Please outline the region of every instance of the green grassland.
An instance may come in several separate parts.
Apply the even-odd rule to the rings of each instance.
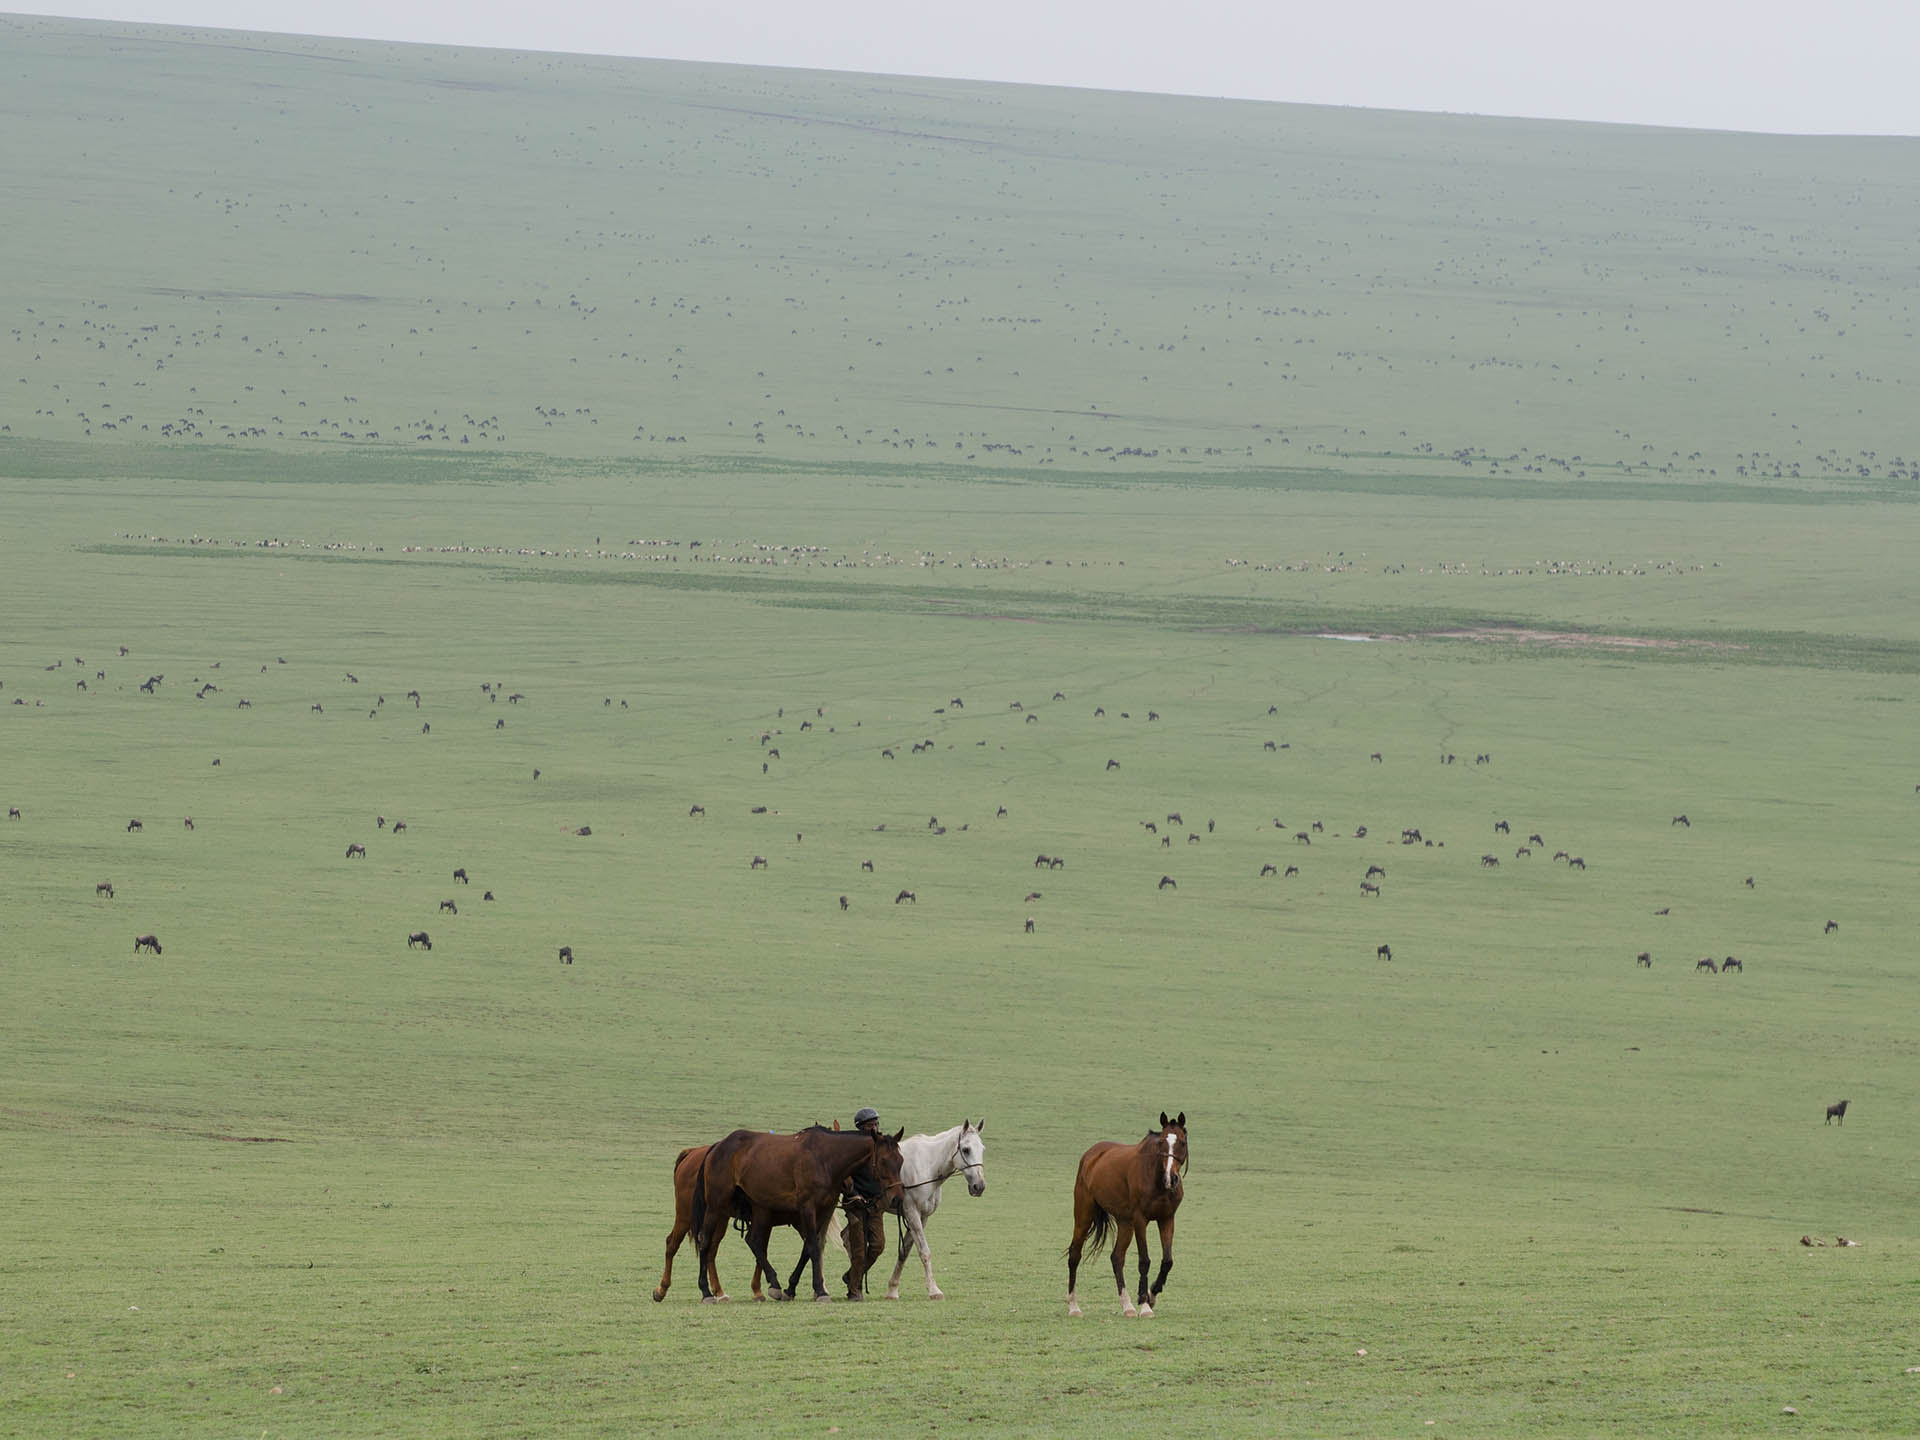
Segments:
[[[664,1431],[1347,1434],[1911,1433],[1920,1422],[1913,933],[1920,638],[1912,403],[1912,142],[1790,141],[377,45],[0,17],[0,113],[36,140],[1,152],[0,787],[22,816],[0,826],[1,1435],[613,1435]],[[946,1301],[824,1305],[700,1306],[688,1253],[654,1305],[674,1154],[733,1128],[848,1118],[862,1102],[918,1132],[986,1116],[988,1192],[950,1191],[929,1232]],[[1154,1320],[1123,1321],[1097,1257],[1066,1320],[1063,1263],[1074,1162],[1092,1140],[1137,1136],[1164,1108],[1188,1113],[1194,1157],[1169,1289]],[[745,1249],[728,1239],[721,1274],[743,1296]]]

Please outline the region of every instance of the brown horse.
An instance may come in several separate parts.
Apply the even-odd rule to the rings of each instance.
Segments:
[[[663,1301],[671,1285],[673,1261],[682,1241],[690,1231],[695,1184],[711,1145],[683,1149],[676,1158],[673,1175],[675,1200],[674,1222],[666,1242],[665,1262],[660,1282],[653,1292],[655,1302]],[[728,1300],[711,1259],[709,1258],[706,1289],[716,1301]],[[771,1271],[762,1271],[756,1263],[751,1283],[753,1298],[757,1301],[764,1300],[761,1282],[762,1275],[777,1279]]]
[[[771,1276],[776,1273],[765,1252],[769,1233],[776,1224],[790,1224],[802,1235],[803,1251],[787,1289],[771,1286],[773,1300],[789,1299],[803,1267],[812,1262],[815,1300],[828,1300],[821,1264],[826,1223],[841,1198],[843,1184],[857,1169],[866,1166],[883,1187],[882,1203],[889,1207],[901,1196],[899,1140],[905,1129],[892,1136],[824,1130],[816,1127],[792,1136],[738,1129],[710,1149],[695,1182],[690,1229],[697,1236],[700,1260],[698,1274],[704,1301],[716,1299],[708,1282],[708,1271],[728,1220],[743,1206],[748,1212],[745,1237],[759,1267]]]
[[[1086,1151],[1079,1164],[1074,1187],[1074,1231],[1067,1253],[1069,1272],[1069,1316],[1082,1315],[1076,1292],[1077,1272],[1085,1244],[1090,1238],[1096,1250],[1113,1235],[1111,1260],[1124,1315],[1149,1318],[1170,1272],[1175,1213],[1184,1195],[1183,1172],[1189,1160],[1185,1112],[1172,1120],[1162,1111],[1159,1128],[1132,1146],[1121,1142],[1099,1142]],[[1125,1286],[1125,1258],[1130,1242],[1138,1245],[1139,1303],[1137,1309]],[[1150,1289],[1148,1284],[1149,1260],[1146,1226],[1149,1220],[1157,1222],[1161,1244],[1161,1265]]]

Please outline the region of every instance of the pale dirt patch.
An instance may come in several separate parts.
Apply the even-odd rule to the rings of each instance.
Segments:
[[[1733,643],[1626,635],[1608,635],[1573,632],[1560,632],[1519,627],[1471,627],[1454,630],[1427,632],[1410,638],[1451,639],[1571,648],[1582,647],[1671,650],[1677,649],[1745,650],[1746,646]]]

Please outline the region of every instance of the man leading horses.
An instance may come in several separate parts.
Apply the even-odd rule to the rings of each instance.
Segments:
[[[863,1168],[849,1177],[845,1187],[843,1204],[846,1220],[844,1236],[851,1264],[844,1277],[850,1300],[863,1300],[867,1272],[886,1254],[882,1183]],[[877,1109],[864,1105],[854,1115],[855,1129],[872,1136],[880,1135],[880,1118]]]

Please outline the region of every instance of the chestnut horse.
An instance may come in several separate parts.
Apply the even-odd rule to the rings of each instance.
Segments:
[[[690,1231],[695,1183],[712,1145],[703,1145],[682,1150],[676,1158],[673,1175],[675,1202],[673,1226],[666,1241],[665,1261],[660,1282],[653,1292],[655,1302],[663,1301],[671,1285],[673,1260],[682,1241]],[[717,1300],[728,1300],[711,1257],[708,1262],[707,1291]],[[773,1272],[763,1272],[756,1263],[751,1283],[753,1297],[756,1301],[764,1299],[761,1283],[762,1273],[772,1276]]]
[[[866,1166],[882,1185],[882,1203],[889,1209],[901,1196],[899,1141],[905,1129],[892,1136],[824,1130],[817,1127],[792,1136],[738,1129],[710,1149],[695,1182],[690,1227],[699,1244],[698,1277],[704,1301],[716,1300],[707,1277],[728,1219],[741,1207],[749,1210],[745,1237],[759,1268],[771,1276],[776,1273],[765,1251],[770,1232],[775,1224],[790,1224],[800,1232],[804,1246],[790,1286],[810,1259],[816,1301],[828,1300],[822,1269],[822,1249],[827,1221],[841,1198],[843,1185],[856,1169]],[[775,1301],[793,1298],[776,1283],[769,1288]]]
[[[1081,1157],[1074,1188],[1074,1234],[1067,1252],[1069,1271],[1069,1316],[1082,1315],[1076,1292],[1077,1272],[1085,1244],[1090,1237],[1096,1250],[1113,1235],[1111,1260],[1124,1315],[1147,1318],[1153,1315],[1152,1301],[1160,1295],[1170,1271],[1175,1214],[1184,1194],[1182,1174],[1189,1160],[1185,1112],[1172,1120],[1162,1111],[1159,1127],[1133,1146],[1120,1142],[1098,1142]],[[1139,1304],[1137,1309],[1125,1285],[1125,1253],[1132,1242],[1137,1242],[1139,1261]],[[1157,1222],[1161,1244],[1161,1265],[1150,1289],[1148,1284],[1149,1260],[1146,1226],[1149,1220]]]

